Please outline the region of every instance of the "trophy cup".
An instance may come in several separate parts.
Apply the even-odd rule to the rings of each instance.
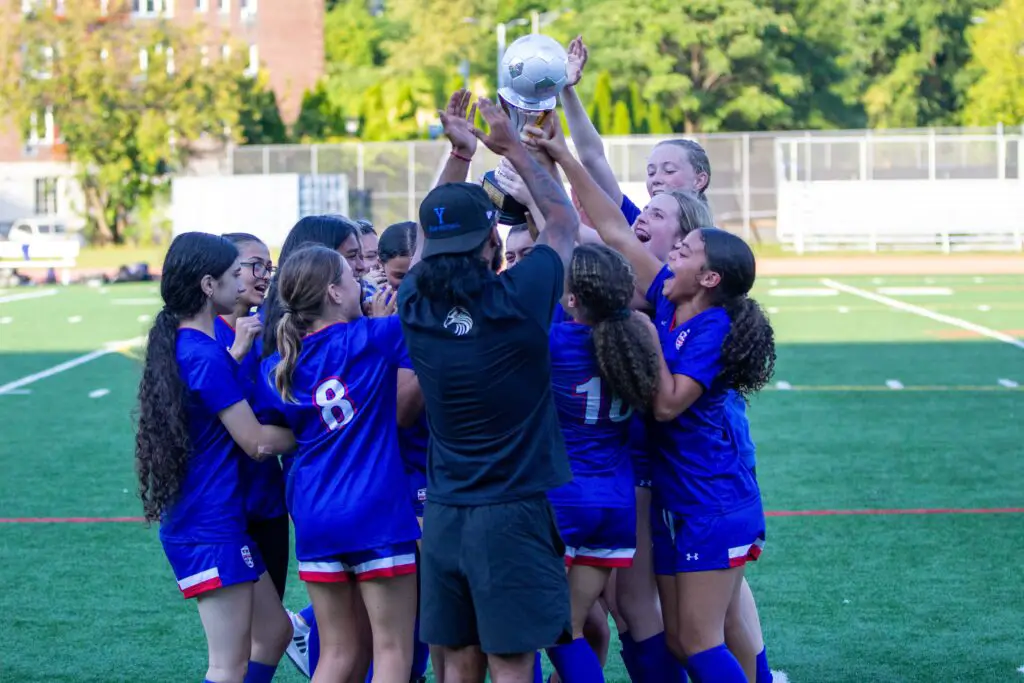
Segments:
[[[513,42],[502,56],[498,73],[498,94],[501,105],[510,118],[514,128],[521,134],[526,125],[541,126],[547,117],[553,114],[557,104],[557,97],[566,80],[567,53],[559,43],[550,37],[532,33]],[[506,225],[518,225],[526,223],[527,208],[508,193],[502,183],[503,178],[508,178],[511,165],[503,158],[497,168],[485,174],[481,184],[499,211],[499,223]]]

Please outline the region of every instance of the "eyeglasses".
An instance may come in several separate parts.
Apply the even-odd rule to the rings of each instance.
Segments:
[[[261,279],[271,277],[277,272],[277,268],[269,264],[259,260],[257,260],[239,263],[242,266],[250,267],[254,278]]]

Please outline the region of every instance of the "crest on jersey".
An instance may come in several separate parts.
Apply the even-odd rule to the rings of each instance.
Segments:
[[[246,565],[250,568],[254,568],[254,564],[252,556],[248,545],[241,546],[241,554],[242,558]]]
[[[473,320],[468,311],[461,307],[456,306],[451,309],[447,315],[443,327],[446,329],[452,328],[453,333],[457,336],[464,336],[473,328]]]
[[[678,351],[684,344],[689,333],[689,329],[687,328],[682,331],[677,337],[675,343],[675,347]]]

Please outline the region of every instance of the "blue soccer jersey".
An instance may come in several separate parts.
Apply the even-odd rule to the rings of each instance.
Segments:
[[[423,508],[426,498],[426,469],[427,453],[429,442],[429,430],[425,408],[420,413],[413,425],[407,428],[399,427],[398,432],[398,440],[400,453],[409,482],[411,497],[418,517],[423,515]],[[399,364],[402,369],[413,370],[412,362],[404,348]]]
[[[718,378],[722,365],[722,346],[731,326],[728,314],[720,307],[711,308],[676,326],[674,322],[675,306],[664,297],[662,290],[665,281],[674,275],[666,265],[655,279],[646,295],[656,311],[655,321],[668,369],[674,375],[687,376],[700,384],[704,391],[694,404],[672,421],[656,424],[650,433],[657,456],[653,464],[653,490],[656,504],[665,509],[683,513],[715,514],[738,509],[759,498],[759,490],[750,471],[741,461],[739,447],[734,438],[728,405],[730,391]]]
[[[730,390],[727,398],[726,405],[732,438],[739,450],[741,460],[748,469],[753,470],[756,466],[756,449],[751,437],[749,423],[746,413],[746,402],[738,392]]]
[[[260,461],[245,457],[241,466],[241,474],[244,493],[246,515],[249,520],[273,519],[287,514],[284,491],[284,479],[280,462],[275,457]],[[256,389],[259,377],[262,348],[261,340],[257,338],[252,345],[249,352],[237,366],[236,373],[239,383],[258,417],[262,417],[257,407],[258,401]],[[228,352],[235,342],[235,329],[222,317],[218,316],[215,320],[215,332],[217,340]]]
[[[180,375],[186,387],[186,409],[191,452],[177,497],[164,514],[160,526],[160,537],[164,542],[197,544],[235,541],[244,535],[246,527],[242,489],[239,476],[240,459],[249,459],[237,445],[218,417],[220,412],[246,399],[242,388],[237,381],[235,363],[221,343],[198,330],[185,328],[178,331],[176,342],[176,355]]]
[[[642,210],[638,207],[624,194],[621,202],[620,209],[623,215],[631,226],[635,223],[636,219],[641,215]]]
[[[273,385],[275,368],[281,357],[276,353],[263,363],[262,385],[275,396],[278,411],[296,436],[297,449],[285,484],[288,508],[295,526],[296,555],[301,563],[418,540],[420,532],[409,497],[394,492],[407,490],[407,480],[399,452],[397,429],[397,368],[403,345],[400,323],[397,316],[333,324],[304,338],[292,379],[293,402],[283,402]]]
[[[550,344],[553,394],[560,426],[574,480],[548,493],[553,504],[628,508],[635,504],[629,435],[633,408],[614,395],[600,375],[593,348],[590,326],[570,322],[553,325],[550,334]]]

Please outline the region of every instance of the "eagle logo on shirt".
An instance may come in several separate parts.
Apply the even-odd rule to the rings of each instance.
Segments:
[[[254,568],[254,562],[248,545],[243,545],[241,548],[241,555],[244,562],[249,568]]]
[[[443,327],[446,329],[453,327],[453,333],[457,336],[465,336],[473,327],[473,320],[468,311],[461,307],[456,306],[451,309],[447,315]]]
[[[684,344],[689,333],[689,329],[687,328],[682,331],[677,337],[675,343],[675,347],[678,351]]]

